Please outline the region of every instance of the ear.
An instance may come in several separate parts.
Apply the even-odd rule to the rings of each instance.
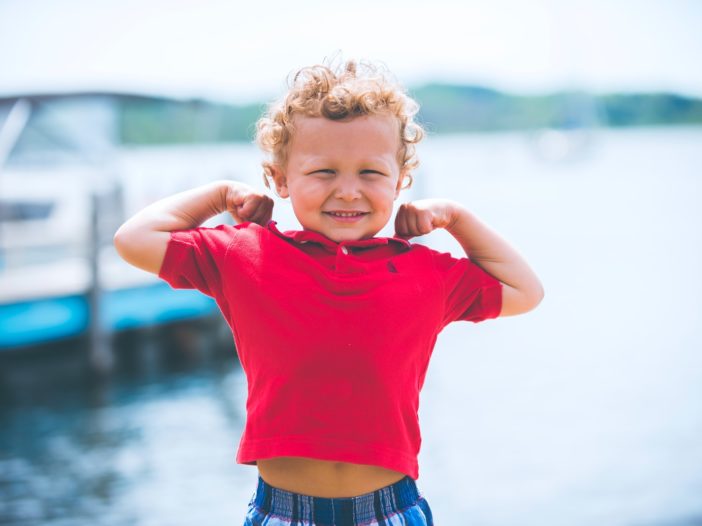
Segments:
[[[289,193],[287,185],[287,181],[285,173],[282,168],[278,165],[271,165],[270,168],[274,183],[277,194],[282,198],[285,198],[289,197]]]
[[[395,194],[395,198],[396,200],[399,196],[401,191],[407,175],[407,170],[402,169],[400,173],[396,187]]]

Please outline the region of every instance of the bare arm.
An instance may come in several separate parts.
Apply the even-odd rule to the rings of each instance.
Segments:
[[[510,244],[458,203],[446,200],[427,199],[401,205],[396,218],[396,231],[398,235],[405,237],[427,234],[436,228],[445,228],[460,244],[472,261],[503,284],[501,316],[521,314],[535,308],[543,298],[544,292],[541,282],[523,258]]]
[[[214,182],[172,195],[151,204],[127,220],[116,232],[113,239],[116,250],[125,261],[141,269],[155,274],[159,273],[170,237],[170,232],[194,228],[217,214],[228,211],[237,222],[248,221],[264,224],[271,218],[273,201],[267,196],[242,183],[223,180]]]

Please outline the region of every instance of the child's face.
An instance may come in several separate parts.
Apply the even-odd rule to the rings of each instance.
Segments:
[[[285,167],[275,167],[273,173],[277,191],[281,197],[290,197],[295,215],[304,229],[318,232],[337,242],[370,238],[379,232],[388,222],[392,213],[394,201],[399,194],[403,177],[398,160],[400,141],[398,120],[391,116],[374,115],[357,117],[349,120],[334,121],[321,117],[296,116],[294,136],[288,147],[288,159]]]

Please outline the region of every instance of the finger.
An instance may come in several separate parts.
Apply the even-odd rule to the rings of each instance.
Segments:
[[[433,230],[432,215],[430,212],[423,212],[418,219],[418,229],[421,235],[429,234]]]
[[[264,197],[261,201],[255,212],[250,220],[262,226],[264,226],[269,222],[272,217],[273,202],[270,198]]]
[[[251,221],[259,205],[260,200],[261,199],[257,196],[250,195],[245,197],[243,202],[238,208],[238,213],[241,217],[247,221]]]
[[[421,235],[418,225],[419,215],[419,211],[415,207],[410,204],[407,205],[405,216],[405,237],[409,238]]]
[[[402,207],[400,207],[397,211],[394,221],[394,236],[396,237],[400,237],[402,226],[401,228],[402,214]]]
[[[417,236],[422,235],[421,226],[421,213],[415,210],[412,216],[410,224],[410,229],[413,235]]]
[[[395,220],[395,232],[397,237],[409,237],[408,234],[407,217],[406,206],[403,204],[398,210]]]
[[[252,199],[251,202],[246,209],[247,214],[247,220],[254,223],[258,223],[260,220],[262,202],[258,199]]]
[[[258,224],[262,226],[265,226],[266,207],[265,203],[260,203],[252,215],[250,221]]]

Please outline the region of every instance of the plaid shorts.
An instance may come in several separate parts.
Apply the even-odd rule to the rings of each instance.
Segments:
[[[432,514],[427,502],[419,493],[414,480],[408,476],[393,484],[364,495],[342,498],[326,498],[303,495],[272,487],[259,476],[257,489],[250,502],[244,526],[415,526],[433,526]]]

